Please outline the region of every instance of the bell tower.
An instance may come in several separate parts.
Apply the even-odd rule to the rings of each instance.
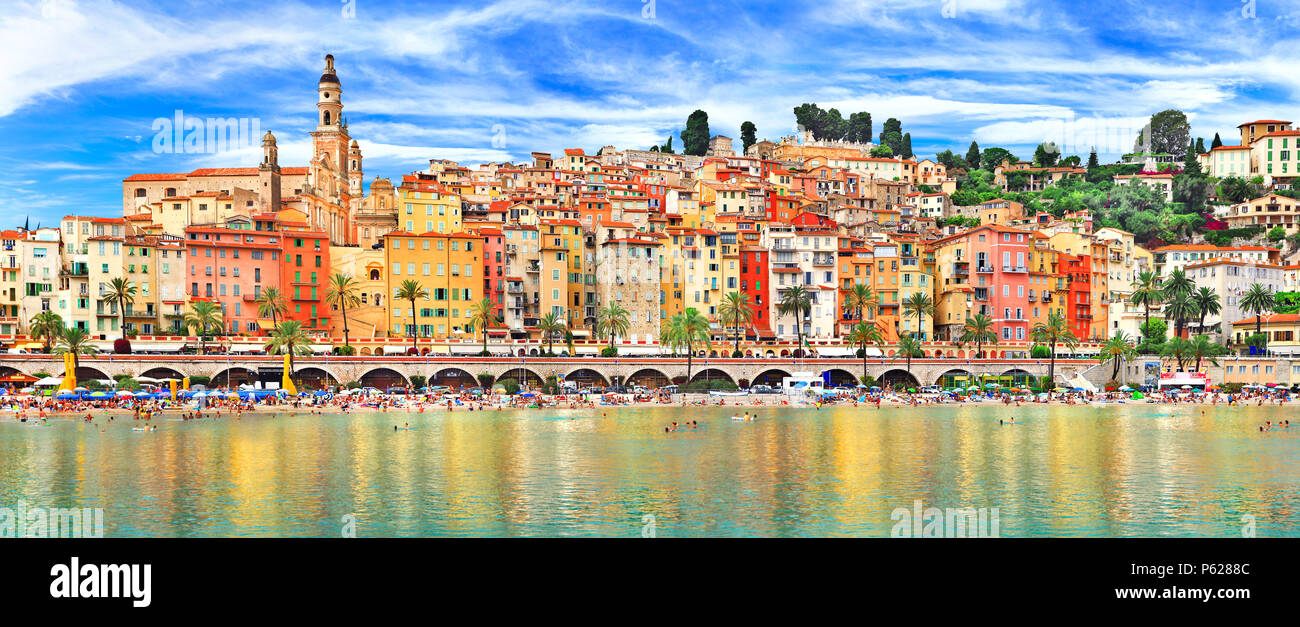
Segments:
[[[278,151],[276,139],[269,130],[264,136],[262,142],[264,157],[258,169],[259,173],[259,203],[264,211],[277,212],[281,209],[281,172],[278,162]]]
[[[341,87],[334,66],[334,59],[332,55],[325,55],[326,65],[318,84],[318,131],[342,130],[341,111],[343,107],[341,100]]]

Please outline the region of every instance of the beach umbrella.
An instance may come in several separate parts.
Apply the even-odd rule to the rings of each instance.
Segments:
[[[233,399],[238,399],[240,398],[240,394],[238,392],[232,391],[225,394],[226,398]]]
[[[1127,385],[1125,385],[1121,387],[1120,386],[1119,390],[1125,392],[1129,392],[1133,391],[1134,388],[1131,387]]]
[[[124,390],[116,391],[116,396],[123,397],[132,397],[136,395],[132,392]]]
[[[63,392],[56,395],[55,398],[58,400],[74,400],[79,398],[81,396],[79,394],[71,392]]]
[[[152,398],[157,399],[170,399],[172,395],[168,392],[161,391],[151,394]]]
[[[208,398],[208,393],[204,391],[198,391],[191,394],[191,398]]]
[[[877,386],[871,386],[870,389],[878,391],[882,389],[881,387]]]
[[[73,389],[74,392],[87,392],[89,388],[79,386]]]
[[[1192,389],[1192,386],[1188,385],[1184,385],[1179,389],[1188,390]]]
[[[112,395],[107,392],[103,391],[97,391],[89,394],[87,397],[88,398],[96,400],[104,400],[111,399]]]
[[[139,398],[147,398],[152,396],[152,394],[148,392],[144,391],[139,391],[135,393],[134,392],[133,396]]]

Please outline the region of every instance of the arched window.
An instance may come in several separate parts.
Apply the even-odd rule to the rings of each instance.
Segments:
[[[378,269],[372,269],[370,272],[370,280],[376,280],[374,281],[380,280],[380,273]]]
[[[146,190],[143,188],[136,188],[134,193],[136,198],[142,198],[146,197]]]
[[[326,111],[325,113],[324,111],[324,125],[330,125],[331,121],[331,119],[330,112]]]

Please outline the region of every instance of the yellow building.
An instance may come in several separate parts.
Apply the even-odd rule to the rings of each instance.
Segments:
[[[397,207],[398,229],[410,232],[451,234],[461,232],[461,197],[448,191],[437,182],[419,175],[404,175],[402,185],[396,190],[397,198]]]
[[[389,314],[388,308],[390,291],[385,278],[387,273],[386,250],[377,250],[366,247],[330,246],[331,273],[342,273],[353,277],[356,282],[360,304],[347,307],[347,324],[349,336],[353,338],[387,337]],[[330,330],[331,337],[343,337],[344,318],[336,305],[331,305]]]
[[[433,233],[416,234],[405,231],[396,231],[385,235],[385,266],[388,270],[385,296],[389,299],[389,333],[410,337],[418,328],[419,336],[438,338],[473,336],[474,329],[469,320],[471,305],[482,298],[482,241],[480,237],[464,233],[441,234]],[[397,297],[403,283],[412,279],[428,292],[428,298],[412,302]]]

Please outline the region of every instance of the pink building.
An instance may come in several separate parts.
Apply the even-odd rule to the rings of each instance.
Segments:
[[[274,223],[258,221],[255,229],[192,226],[185,229],[185,243],[189,250],[188,266],[188,290],[191,300],[208,300],[218,303],[222,308],[225,330],[230,333],[258,333],[257,301],[266,287],[280,287],[280,258],[282,249],[281,234],[273,230]]]

